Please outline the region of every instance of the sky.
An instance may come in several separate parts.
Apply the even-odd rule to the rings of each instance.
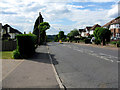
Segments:
[[[28,33],[33,31],[33,29],[35,21],[39,14],[40,11],[44,19],[44,22],[48,22],[50,25],[51,26],[49,30],[47,30],[47,35],[52,35],[59,34],[57,33],[61,30],[65,32],[65,34],[69,33],[72,30],[76,28],[77,29],[82,29],[86,27],[87,26],[92,26],[95,24],[103,25],[110,21],[118,16],[118,4],[119,0],[1,0],[0,3],[0,23],[2,23],[2,25],[8,24],[14,28],[22,32],[24,32],[24,31]]]

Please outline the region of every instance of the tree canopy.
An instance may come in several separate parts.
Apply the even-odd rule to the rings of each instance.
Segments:
[[[74,39],[74,35],[75,36],[79,35],[79,33],[77,29],[72,30],[70,33],[67,34],[67,38],[68,36],[70,40]]]
[[[99,27],[97,27],[94,32],[94,35],[95,39],[99,41],[99,42],[103,42],[103,45],[105,45],[105,42],[110,42],[111,32],[111,31],[105,28]]]
[[[39,43],[39,34],[40,32],[40,44],[44,44],[42,43],[45,42],[46,38],[46,30],[50,28],[50,26],[48,22],[43,22],[39,24],[38,27],[35,28],[33,32],[33,34],[37,35],[38,41]],[[39,30],[40,30],[41,31],[39,31]]]
[[[60,40],[64,40],[65,38],[64,31],[60,31],[58,35],[58,39]]]

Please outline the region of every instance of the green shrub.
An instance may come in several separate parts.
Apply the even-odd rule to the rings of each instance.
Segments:
[[[116,41],[118,42],[116,43],[120,45],[120,41]]]
[[[37,36],[33,34],[21,34],[16,36],[17,40],[17,49],[20,54],[22,58],[28,58],[34,54],[35,52],[37,41]]]
[[[12,58],[16,59],[20,59],[21,58],[20,54],[18,50],[14,50],[13,53]]]
[[[120,47],[120,39],[118,42],[117,40],[118,47]]]
[[[99,45],[97,44],[101,44],[102,43],[98,40],[96,38],[94,42],[95,42],[95,44]]]
[[[91,41],[90,43],[91,39],[87,38],[85,40],[86,45],[87,44],[91,43]]]
[[[118,42],[114,41],[111,41],[110,44],[116,44]]]
[[[86,39],[86,37],[80,37],[80,40],[82,40]]]

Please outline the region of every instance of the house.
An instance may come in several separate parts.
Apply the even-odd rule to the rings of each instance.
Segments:
[[[102,27],[98,24],[96,24],[91,28],[90,29],[89,34],[92,35],[96,27]]]
[[[15,39],[16,35],[21,34],[23,34],[21,32],[16,29],[12,28],[11,26],[7,24],[3,26],[1,25],[3,24],[0,24],[2,28],[0,29],[0,33],[1,39]]]
[[[82,38],[83,37],[86,37],[86,32],[84,28],[81,33]]]
[[[84,32],[86,38],[87,37],[90,35],[90,30],[92,27],[91,26],[87,26],[85,29],[85,34]]]
[[[84,36],[83,32],[86,30],[83,29],[79,29],[79,34],[80,36]]]
[[[110,31],[111,29],[112,37],[115,37],[120,38],[120,16],[112,20],[106,24],[101,27],[106,28],[108,28]]]
[[[120,18],[116,20],[112,23],[111,24],[109,30],[111,30],[112,36],[113,37],[115,37],[120,38]]]

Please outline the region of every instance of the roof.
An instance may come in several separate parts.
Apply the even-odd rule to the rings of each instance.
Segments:
[[[86,29],[79,29],[79,32],[82,32]]]
[[[95,30],[96,27],[102,27],[98,24],[96,24],[89,30]]]
[[[8,33],[16,33],[23,34],[21,32],[16,29],[13,28],[9,25],[7,24],[1,27],[6,30],[7,30],[7,27],[10,27],[10,32]]]
[[[102,26],[103,27],[108,27],[112,24],[115,24],[120,23],[120,16],[114,19]]]
[[[90,26],[85,28],[88,30],[88,31],[93,27]]]
[[[120,24],[120,17],[119,19],[115,20],[112,24]]]

